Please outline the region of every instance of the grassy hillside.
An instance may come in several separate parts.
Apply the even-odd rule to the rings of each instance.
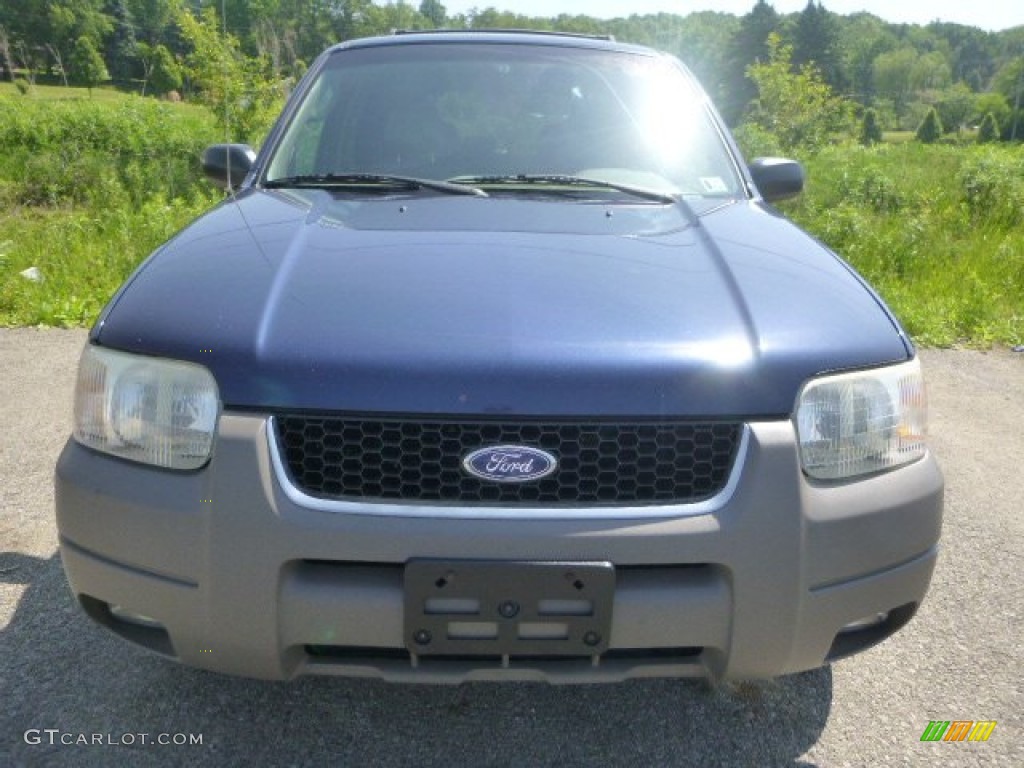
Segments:
[[[842,255],[876,287],[918,342],[930,345],[1020,343],[1024,340],[1024,146],[929,146],[910,142],[867,149],[857,146],[832,147],[807,161],[808,189],[801,198],[784,206],[787,214]]]
[[[93,98],[71,98],[85,90],[38,87],[33,95],[0,94],[0,325],[88,325],[132,268],[157,245],[215,201],[216,194],[201,178],[198,158],[203,147],[218,140],[221,133],[208,111],[191,105],[172,104],[96,89]],[[42,278],[34,282],[19,273],[34,266]],[[61,98],[47,98],[52,91]]]
[[[202,148],[223,135],[211,113],[197,106],[165,103],[98,89],[90,100],[82,90],[40,87],[32,97],[0,90],[0,325],[88,325],[127,274],[157,245],[217,200],[218,194],[201,179],[198,158]],[[805,160],[810,178],[806,194],[784,206],[786,213],[850,261],[879,290],[918,342],[930,345],[1024,344],[1024,146],[925,145],[905,140],[868,149],[852,145],[834,146]],[[43,278],[34,282],[19,273],[34,266]],[[52,90],[62,97],[77,93],[78,98],[49,98]]]
[[[93,100],[106,103],[119,102],[132,96],[109,84],[98,86],[91,91],[81,87],[70,87],[54,83],[46,83],[38,81],[30,87],[27,93],[22,94],[15,84],[6,80],[0,80],[0,98],[7,97],[16,97],[31,100],[51,101],[56,100]]]

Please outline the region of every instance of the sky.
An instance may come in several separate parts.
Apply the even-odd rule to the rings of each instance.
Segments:
[[[1024,25],[1024,0],[822,0],[823,5],[832,12],[845,15],[861,11],[867,11],[889,22],[926,24],[936,20],[974,26],[993,31]],[[683,15],[702,10],[714,10],[741,16],[752,10],[756,0],[441,0],[449,14],[464,13],[474,8],[483,9],[490,7],[531,16],[556,16],[562,13],[587,15],[600,18],[609,18],[661,12]],[[781,14],[801,11],[806,5],[808,0],[770,0],[770,4]]]

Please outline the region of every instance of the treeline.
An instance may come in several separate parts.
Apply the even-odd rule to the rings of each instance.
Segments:
[[[933,109],[940,129],[948,133],[985,123],[987,133],[1006,139],[1024,139],[1024,26],[992,34],[975,27],[945,23],[922,25],[893,24],[867,13],[839,16],[813,0],[799,13],[779,15],[768,1],[760,0],[742,17],[717,12],[633,16],[604,21],[585,16],[530,17],[491,8],[450,15],[440,0],[378,4],[364,0],[39,0],[0,3],[0,63],[5,77],[30,88],[37,77],[91,86],[108,80],[152,94],[177,93],[216,104],[231,96],[215,75],[229,64],[238,80],[285,89],[326,46],[342,40],[400,29],[461,28],[527,28],[614,35],[619,40],[649,45],[677,54],[698,74],[732,125],[740,123],[756,108],[757,87],[748,75],[752,64],[769,61],[771,39],[790,49],[793,72],[812,65],[832,92],[871,112],[871,121],[888,130],[917,130]],[[266,104],[273,99],[272,87],[256,98]]]

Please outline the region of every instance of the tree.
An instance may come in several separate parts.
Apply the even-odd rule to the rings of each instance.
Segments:
[[[447,20],[447,14],[445,6],[438,0],[422,0],[419,7],[419,13],[431,23],[434,28],[445,28]]]
[[[182,0],[124,0],[124,4],[128,14],[133,21],[133,30],[135,38],[152,46],[162,43],[168,44],[170,35],[174,25],[176,16],[182,6]]]
[[[881,54],[874,60],[873,71],[874,88],[878,96],[891,100],[898,115],[902,115],[913,91],[912,80],[912,71],[919,55],[913,48],[905,47],[886,53]]]
[[[948,57],[954,81],[963,81],[975,92],[982,90],[991,78],[994,70],[996,49],[994,35],[975,27],[951,23],[934,22],[928,25],[927,29],[946,43],[948,47]]]
[[[236,37],[224,34],[215,10],[207,7],[199,16],[187,10],[179,12],[178,22],[183,36],[190,50],[186,57],[184,72],[197,92],[198,98],[227,120],[232,140],[255,143],[262,139],[262,135],[279,111],[284,98],[283,82],[273,79],[268,61],[261,57],[251,57],[244,54]]]
[[[677,53],[694,71],[708,89],[714,92],[716,103],[721,103],[725,93],[725,82],[722,75],[727,71],[730,41],[739,33],[741,21],[732,15],[719,12],[706,11],[691,14],[684,19],[677,37]]]
[[[104,0],[0,0],[0,25],[4,26],[9,36],[12,48],[20,60],[20,65],[26,69],[37,70],[47,65],[47,54],[53,50],[57,50],[64,61],[68,61],[79,37],[86,36],[91,40],[95,48],[100,49],[104,38],[112,30],[112,20],[102,11]],[[27,77],[34,79],[34,73],[25,72]]]
[[[491,6],[481,11],[474,9],[468,13],[470,29],[505,29],[522,28],[551,29],[551,22],[548,18],[539,24],[528,16],[507,11],[499,11]]]
[[[980,126],[977,138],[978,143],[990,143],[999,139],[1000,133],[998,122],[993,114],[990,112],[985,115]]]
[[[770,35],[777,32],[780,27],[780,19],[773,7],[764,0],[758,0],[753,9],[741,19],[739,29],[730,42],[726,56],[722,98],[720,104],[723,115],[730,124],[738,122],[747,106],[757,95],[757,88],[748,77],[749,68],[755,63],[768,61],[770,54],[768,40]]]
[[[923,143],[930,144],[935,142],[942,136],[943,130],[940,118],[935,108],[931,107],[928,111],[918,128],[916,132],[916,136],[917,140]]]
[[[953,85],[940,92],[935,106],[943,125],[949,130],[955,129],[958,135],[973,111],[976,99],[974,92],[965,84],[961,82]]]
[[[1003,95],[996,92],[985,92],[977,95],[974,102],[974,109],[970,119],[972,123],[979,124],[990,112],[995,119],[996,124],[1000,126],[1006,126],[1012,114],[1012,109]]]
[[[281,12],[284,17],[286,27],[294,30],[296,39],[295,46],[298,57],[310,62],[330,43],[350,38],[349,30],[338,25],[351,17],[351,12],[346,12],[349,3],[309,2],[309,0],[281,0]]]
[[[354,36],[360,36],[368,34],[382,34],[394,29],[401,29],[408,30],[429,28],[432,24],[414,8],[401,0],[381,6],[370,3],[355,20]]]
[[[182,70],[170,51],[162,44],[151,46],[145,43],[137,43],[137,49],[138,57],[142,63],[144,72],[142,94],[145,95],[147,88],[151,86],[154,93],[161,95],[182,88]]]
[[[758,98],[750,112],[750,120],[777,137],[783,149],[789,151],[796,149],[814,150],[823,146],[831,134],[846,128],[850,114],[848,103],[834,94],[813,65],[806,64],[796,72],[792,71],[792,47],[782,43],[777,33],[769,36],[769,62],[751,65],[747,73],[757,88]]]
[[[793,64],[799,67],[806,64],[814,64],[826,83],[835,90],[840,91],[846,88],[846,80],[842,64],[839,43],[839,33],[833,15],[819,3],[809,0],[807,5],[798,17],[794,34],[793,55]]]
[[[112,21],[113,29],[106,39],[104,50],[104,57],[113,79],[121,81],[127,81],[132,77],[136,43],[135,32],[135,24],[126,4],[125,0],[107,0],[103,10]]]
[[[32,84],[35,79],[39,52],[44,50],[49,38],[47,26],[47,9],[43,0],[24,0],[16,3],[5,0],[0,3],[0,25],[4,28],[13,60],[13,66],[23,70],[23,75]]]
[[[382,6],[367,0],[333,0],[325,4],[334,8],[329,13],[335,40],[346,40],[369,35],[384,34],[390,29],[397,28],[409,29],[427,25],[423,23],[417,23],[418,12],[401,0]]]
[[[14,47],[17,59],[20,64],[24,77],[29,84],[30,89],[34,89],[37,69],[39,68],[41,62],[35,51],[31,49],[25,44],[24,40],[18,40]]]
[[[61,77],[65,87],[69,86],[68,79],[68,73],[63,60],[63,56],[60,49],[48,44],[47,43],[46,49],[51,55],[53,57],[54,67]]]
[[[882,128],[879,122],[877,111],[873,108],[867,108],[864,112],[861,124],[859,140],[862,145],[866,146],[870,146],[881,142],[883,138]]]
[[[14,65],[9,36],[4,26],[0,23],[0,57],[1,58],[5,76],[9,81],[13,82],[15,78],[14,71]]]
[[[937,50],[918,56],[911,69],[910,76],[910,84],[913,89],[919,91],[930,89],[935,90],[944,88],[950,85],[952,81],[952,72],[949,64],[943,54]]]
[[[85,38],[102,63],[102,58],[98,52],[102,47],[103,40],[113,29],[113,19],[102,11],[103,0],[53,0],[45,3],[45,26],[43,30],[45,37],[41,42],[51,53],[62,69],[64,61],[68,62],[72,71],[76,68],[75,59],[85,54],[80,41]],[[104,80],[109,79],[105,64],[103,64]],[[82,82],[81,76],[77,76],[78,82]],[[83,63],[79,61],[78,66],[80,69]]]
[[[1004,95],[1007,105],[1011,111],[1003,130],[1008,130],[1007,138],[1014,140],[1021,136],[1021,129],[1024,125],[1024,115],[1021,108],[1024,103],[1024,56],[1017,56],[1010,59],[1000,67],[993,79],[992,86],[993,90]],[[1021,42],[1021,50],[1024,51],[1024,42]]]
[[[852,17],[847,17],[841,27],[840,47],[844,54],[844,68],[849,85],[849,91],[852,97],[864,105],[874,105],[876,94],[874,75],[874,62],[881,54],[891,52],[897,45],[895,36],[890,32],[883,21],[863,12]]]
[[[101,82],[109,80],[110,76],[103,60],[96,48],[91,38],[84,35],[78,38],[71,56],[71,72],[75,81],[87,87],[91,96],[92,89]]]

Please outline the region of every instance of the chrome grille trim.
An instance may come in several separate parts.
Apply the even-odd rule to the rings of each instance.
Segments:
[[[614,519],[660,519],[704,515],[716,512],[729,502],[739,483],[749,450],[750,431],[747,425],[740,426],[740,435],[728,479],[719,492],[703,500],[687,503],[606,504],[590,505],[584,503],[547,505],[540,503],[456,503],[440,501],[417,501],[382,499],[336,499],[319,497],[308,493],[294,483],[289,472],[277,438],[276,416],[269,416],[266,423],[267,444],[273,473],[284,496],[297,506],[327,513],[390,517],[472,519],[494,520],[523,519],[547,520]]]

